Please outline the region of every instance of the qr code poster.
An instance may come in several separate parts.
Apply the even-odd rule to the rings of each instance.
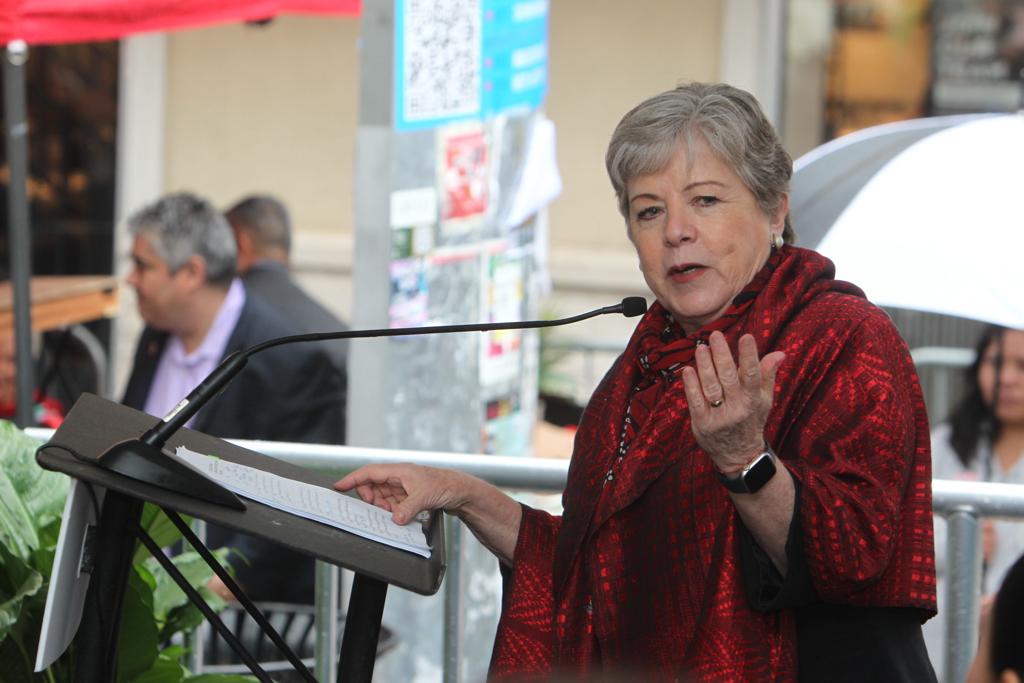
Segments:
[[[402,130],[432,127],[448,122],[477,117],[481,114],[482,26],[481,0],[396,0],[395,63],[396,67],[395,128]]]

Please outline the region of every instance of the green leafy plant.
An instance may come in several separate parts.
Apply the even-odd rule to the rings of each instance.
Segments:
[[[60,526],[60,520],[69,485],[67,476],[41,469],[33,458],[39,443],[6,421],[0,421],[0,683],[46,682],[61,683],[72,679],[75,657],[73,646],[43,673],[33,673],[35,656]],[[183,662],[187,650],[177,643],[180,635],[193,631],[203,617],[158,563],[143,548],[134,558],[125,597],[119,646],[118,683],[231,683],[256,680],[252,677],[232,675],[190,675]],[[173,558],[175,565],[216,611],[225,604],[205,587],[213,573],[196,553],[184,553]],[[174,526],[158,508],[146,505],[141,524],[160,547],[170,546],[181,536]]]

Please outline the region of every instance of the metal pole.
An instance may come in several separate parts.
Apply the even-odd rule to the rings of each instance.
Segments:
[[[946,601],[946,617],[945,629],[947,646],[944,653],[944,669],[946,681],[964,681],[977,645],[979,612],[978,607],[981,579],[980,526],[977,509],[964,505],[948,515],[948,540],[947,565],[949,571]]]
[[[337,678],[338,683],[371,683],[388,583],[356,572],[346,616],[345,632],[343,636]]]
[[[203,672],[205,656],[205,642],[209,634],[209,623],[204,619],[195,630],[184,637],[188,653],[186,657],[189,669],[195,676]],[[191,527],[197,538],[201,543],[206,544],[206,521],[194,517],[191,522]]]
[[[75,638],[77,657],[73,677],[74,683],[114,683],[117,679],[117,656],[123,606],[137,540],[134,531],[141,518],[143,502],[119,493],[107,490],[96,532],[95,563],[92,568],[80,626]]]
[[[292,665],[295,672],[301,678],[309,683],[316,683],[312,674],[262,612],[245,593],[230,574],[203,543],[199,540],[178,514],[168,508],[161,508],[167,517],[181,533],[184,539],[201,557],[234,596],[251,619],[255,621],[263,633]],[[256,659],[242,654],[238,647],[239,641],[233,636],[223,638],[256,675],[256,669],[251,666],[250,661],[255,663]],[[219,618],[213,620],[207,619],[216,627],[219,634],[224,635],[223,623],[219,624]],[[197,608],[206,613],[202,606],[196,604]]]
[[[315,625],[316,629],[315,674],[317,680],[322,681],[335,680],[337,656],[336,651],[338,645],[339,591],[339,580],[340,572],[338,566],[316,561],[316,602]]]
[[[262,683],[274,683],[269,675],[241,643],[236,635],[227,627],[202,596],[189,582],[162,550],[142,528],[137,526],[135,534],[149,551],[152,557],[158,561],[161,566],[185,594],[193,605],[203,614],[207,623],[211,624],[253,674]]]
[[[34,382],[31,349],[31,313],[30,300],[31,257],[27,187],[27,151],[26,90],[23,66],[28,57],[28,47],[24,41],[16,40],[7,44],[4,66],[4,104],[6,125],[6,146],[10,177],[8,189],[8,217],[10,240],[9,262],[13,294],[16,382],[16,424],[23,428],[32,425],[32,393]]]
[[[461,679],[462,646],[464,625],[461,584],[462,564],[461,560],[463,546],[462,537],[464,529],[462,522],[457,517],[445,515],[446,527],[446,537],[449,553],[444,592],[444,623],[443,642],[444,654],[442,663],[444,683],[458,683]]]
[[[418,451],[295,443],[227,439],[232,443],[290,463],[340,476],[367,464],[412,462],[423,465],[456,469],[485,480],[501,488],[559,493],[564,489],[569,460],[492,455],[484,456],[445,452]]]

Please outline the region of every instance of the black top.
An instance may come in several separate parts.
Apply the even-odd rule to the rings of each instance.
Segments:
[[[927,653],[920,625],[927,616],[924,610],[911,607],[866,607],[824,603],[819,598],[812,583],[803,548],[800,508],[799,483],[794,481],[796,488],[794,511],[786,546],[787,576],[783,578],[768,557],[745,528],[741,527],[740,541],[741,565],[749,602],[758,611],[795,609],[797,634],[798,680],[802,682],[855,683],[872,680],[896,683],[935,683],[937,679]]]

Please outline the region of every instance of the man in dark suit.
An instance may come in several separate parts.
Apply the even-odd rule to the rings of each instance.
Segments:
[[[225,215],[234,232],[238,249],[237,267],[247,289],[269,303],[293,325],[294,334],[335,331],[347,329],[347,325],[300,287],[290,272],[292,229],[289,213],[283,203],[270,195],[251,195],[240,200],[227,210]],[[343,341],[320,342],[340,372],[347,377],[347,343]]]
[[[258,297],[249,295],[236,274],[236,245],[229,225],[210,203],[193,194],[172,194],[138,211],[128,219],[134,266],[127,280],[137,293],[139,313],[147,325],[140,338],[123,403],[163,417],[229,354],[265,340],[296,333],[292,325]],[[218,437],[337,444],[344,440],[344,379],[324,351],[312,343],[273,348],[250,357],[247,364],[222,393],[196,414],[190,427]],[[311,602],[315,577],[312,560],[268,542],[210,525],[207,536],[211,547],[226,546],[239,550],[246,559],[232,558],[237,577],[252,599],[288,602]]]

